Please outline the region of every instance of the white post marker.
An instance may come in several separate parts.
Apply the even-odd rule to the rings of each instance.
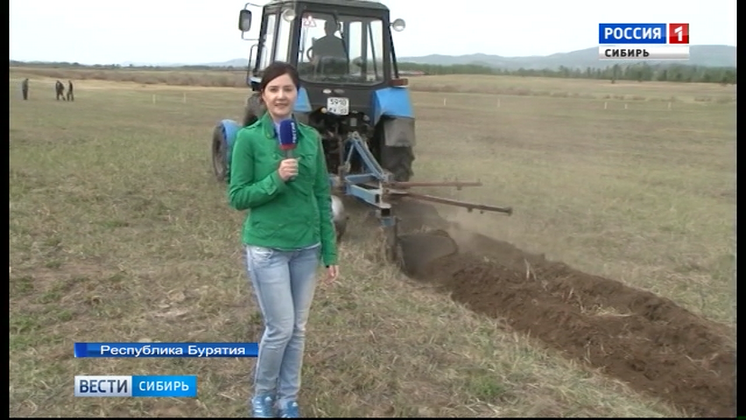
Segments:
[[[668,102],[668,110],[671,110],[671,102]]]
[[[497,106],[499,109],[501,105],[501,101],[499,97],[497,100]]]
[[[152,103],[155,104],[156,102],[156,96],[154,93],[152,96]]]
[[[628,105],[629,104],[625,103],[624,108],[625,110],[628,109]]]
[[[444,98],[443,101],[443,106],[446,106],[447,100],[447,98]]]
[[[608,102],[604,102],[604,110],[606,110],[608,105]]]

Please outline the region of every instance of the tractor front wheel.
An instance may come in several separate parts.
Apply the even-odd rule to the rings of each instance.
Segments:
[[[256,92],[247,98],[244,113],[244,117],[242,122],[244,127],[251,125],[257,121],[266,111],[266,108],[263,103],[261,99],[260,93]]]

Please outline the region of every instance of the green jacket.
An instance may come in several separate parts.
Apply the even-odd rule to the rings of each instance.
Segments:
[[[266,112],[257,122],[238,131],[232,150],[228,194],[230,206],[238,210],[250,210],[243,225],[242,238],[244,244],[284,250],[291,250],[322,243],[322,258],[325,265],[337,265],[336,237],[332,220],[330,186],[324,153],[318,131],[304,124],[297,123],[298,142],[292,154],[298,161],[298,175],[292,180],[284,183],[277,172],[280,162],[285,158],[284,152],[280,149],[274,123]]]

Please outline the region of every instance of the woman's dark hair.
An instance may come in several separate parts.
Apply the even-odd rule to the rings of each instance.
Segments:
[[[269,83],[276,78],[286,74],[289,75],[297,89],[300,89],[300,80],[298,72],[295,67],[288,63],[280,61],[275,61],[264,69],[262,78],[260,84],[260,92],[264,90]]]
[[[285,74],[289,75],[297,89],[300,89],[300,79],[297,69],[289,63],[279,61],[275,61],[264,69],[262,78],[260,82],[259,92],[263,92],[268,84],[273,80]],[[251,125],[262,116],[254,114],[263,106],[261,95],[255,95],[250,96],[247,102],[244,115],[243,122],[244,127]]]

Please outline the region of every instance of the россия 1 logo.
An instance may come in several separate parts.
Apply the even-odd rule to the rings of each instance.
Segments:
[[[635,24],[622,24],[600,23],[599,28],[599,59],[604,60],[689,60],[689,23],[657,23]]]

